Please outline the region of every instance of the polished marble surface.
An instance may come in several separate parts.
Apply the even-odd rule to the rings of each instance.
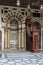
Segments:
[[[43,65],[43,52],[37,53],[33,53],[26,51],[25,52],[21,52],[11,53],[3,53],[2,55],[2,59],[0,56],[0,65]]]

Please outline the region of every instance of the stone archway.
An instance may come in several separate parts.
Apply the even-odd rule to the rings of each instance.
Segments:
[[[5,36],[4,36],[5,44],[4,43],[5,51],[7,49],[7,50],[11,48],[11,49],[16,47],[16,50],[17,48],[21,50],[23,49],[23,50],[25,49],[25,18],[22,16],[22,14],[20,13],[19,14],[17,13],[18,15],[16,17],[13,16],[13,13],[11,13],[11,16],[10,13],[7,14],[4,19],[5,19],[5,22],[6,22],[7,26],[4,28],[5,31],[4,31]],[[13,43],[16,43],[15,45],[13,45]],[[16,39],[16,42],[14,41]],[[16,38],[18,38],[17,40]],[[12,39],[14,39],[13,41]],[[11,42],[10,40],[12,40]],[[11,34],[14,34],[14,35]],[[16,18],[16,17],[18,17]],[[15,36],[15,35],[17,35]],[[14,36],[12,37],[12,36]],[[15,39],[14,38],[15,37]],[[13,38],[11,39],[11,38]],[[9,25],[10,25],[10,26]],[[8,26],[9,26],[9,27]],[[12,35],[12,36],[11,35]],[[16,37],[17,36],[17,37]],[[15,46],[15,47],[14,46]]]

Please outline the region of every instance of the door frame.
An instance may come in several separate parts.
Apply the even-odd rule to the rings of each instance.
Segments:
[[[41,28],[41,50],[43,50],[42,45],[42,34],[43,28]]]

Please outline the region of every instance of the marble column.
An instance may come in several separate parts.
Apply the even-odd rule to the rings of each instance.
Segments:
[[[2,48],[1,46],[2,49],[0,50],[4,51],[4,28],[1,28],[0,30],[2,33],[2,46],[1,44]]]
[[[22,35],[21,31],[22,33],[21,28],[21,23],[19,23],[18,26],[18,47],[20,51],[21,49],[22,39],[21,41],[22,37]]]
[[[10,49],[10,30],[8,28],[7,33],[7,39],[8,43],[7,44],[7,48]]]
[[[25,23],[22,23],[22,50],[25,50]]]
[[[4,29],[4,47],[6,51],[7,49],[7,45],[8,41],[7,38],[7,29]]]

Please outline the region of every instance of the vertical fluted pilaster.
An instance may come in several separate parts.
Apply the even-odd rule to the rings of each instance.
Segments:
[[[5,50],[8,50],[10,47],[10,30],[9,29],[5,29],[4,32],[4,46]]]
[[[18,47],[20,51],[21,49],[22,39],[22,35],[21,31],[22,33],[21,27],[21,23],[19,23],[18,26]]]
[[[22,50],[26,49],[25,48],[25,25],[26,24],[22,23]]]
[[[7,33],[7,42],[8,40],[7,45],[8,50],[10,47],[10,30],[8,28]]]
[[[8,43],[7,38],[7,29],[5,29],[4,32],[4,45],[5,51],[7,48],[7,41]]]

